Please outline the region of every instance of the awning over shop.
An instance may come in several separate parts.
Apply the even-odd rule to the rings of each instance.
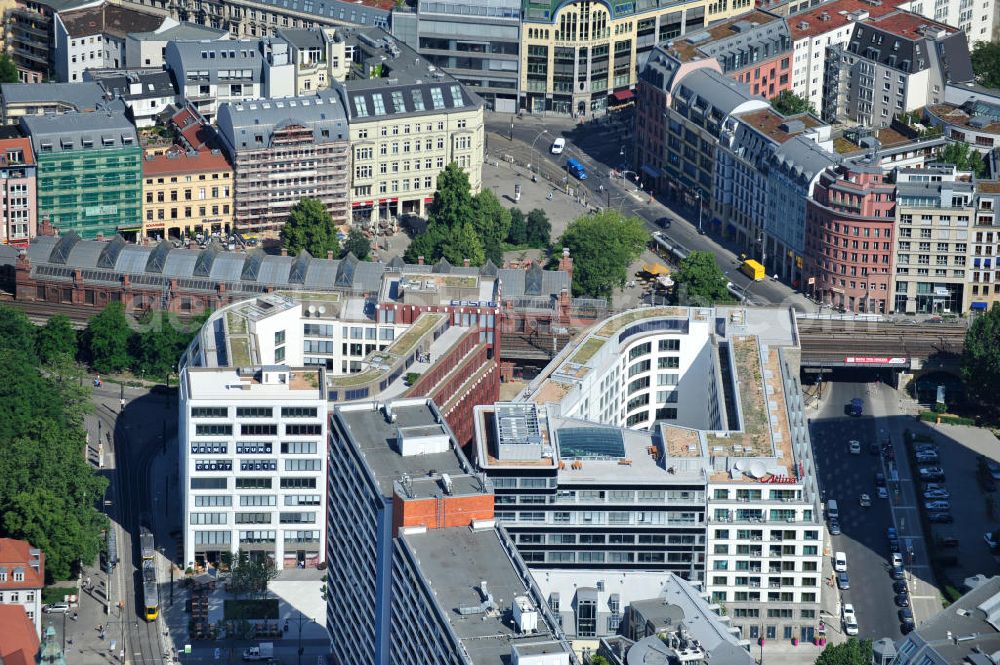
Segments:
[[[987,309],[987,302],[976,301],[971,303],[970,308],[973,310],[977,310],[981,311]]]
[[[643,265],[642,271],[648,274],[656,276],[657,275],[664,275],[669,274],[669,270],[661,264],[655,263],[647,263]]]
[[[634,92],[630,89],[615,91],[612,95],[615,100],[621,102],[626,102],[634,97]]]

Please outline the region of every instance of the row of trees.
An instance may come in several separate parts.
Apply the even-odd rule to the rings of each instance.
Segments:
[[[0,307],[0,371],[6,378],[0,385],[0,468],[5,472],[0,487],[0,536],[27,540],[46,553],[46,574],[49,580],[70,578],[75,562],[95,560],[100,548],[101,531],[108,523],[98,509],[107,486],[107,480],[95,474],[83,456],[86,438],[83,418],[91,407],[87,387],[82,386],[82,370],[73,362],[75,333],[63,317],[54,317],[44,328],[37,328],[19,311],[9,307]]]

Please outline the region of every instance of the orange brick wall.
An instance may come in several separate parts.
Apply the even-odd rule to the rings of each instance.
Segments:
[[[424,526],[429,529],[468,526],[472,520],[494,519],[494,498],[492,493],[468,496],[451,496],[440,499],[435,498],[423,499],[404,499],[397,495],[393,495],[393,533],[397,532],[400,527]],[[443,524],[438,521],[438,501],[444,501]]]

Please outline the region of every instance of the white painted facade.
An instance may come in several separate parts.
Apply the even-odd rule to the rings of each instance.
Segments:
[[[898,5],[900,9],[905,9],[965,31],[969,41],[970,48],[977,42],[987,42],[992,40],[993,23],[996,6],[994,0],[909,0]]]
[[[844,25],[840,20],[830,30],[796,39],[796,33],[808,29],[812,32],[813,25],[818,19],[791,16],[788,20],[793,40],[793,48],[794,56],[792,78],[792,91],[797,95],[806,98],[818,113],[822,105],[826,48],[834,44],[843,46],[848,43],[853,26],[853,20]],[[861,20],[867,16],[867,12],[860,12],[857,16],[857,20]],[[824,25],[820,19],[819,24]]]

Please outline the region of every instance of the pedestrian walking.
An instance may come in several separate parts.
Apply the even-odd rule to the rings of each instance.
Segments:
[[[86,586],[88,589],[92,588],[91,582],[91,578],[88,576],[86,579]]]

